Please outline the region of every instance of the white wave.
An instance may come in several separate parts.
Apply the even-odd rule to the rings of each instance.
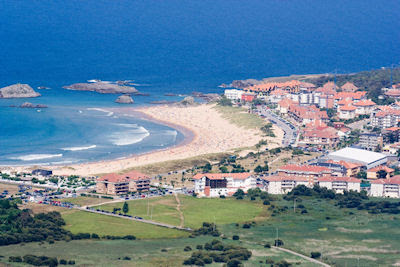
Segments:
[[[115,113],[104,109],[98,108],[87,108],[87,110],[95,111],[104,112],[102,113],[107,113],[106,117],[107,116],[113,116],[114,114]]]
[[[46,159],[58,157],[62,157],[64,155],[62,154],[31,154],[22,156],[17,157],[13,157],[9,159],[26,161],[30,161]]]
[[[75,151],[86,150],[98,147],[95,145],[90,145],[90,146],[74,147],[61,148],[63,149],[61,150],[70,151]]]
[[[168,135],[172,136],[173,142],[175,142],[177,137],[178,132],[174,130],[167,130],[166,129],[165,134]]]
[[[110,135],[110,140],[114,145],[121,146],[131,145],[140,142],[148,136],[150,135],[149,131],[140,125],[139,127],[135,124],[118,124],[127,128],[133,128],[129,130],[116,132]]]

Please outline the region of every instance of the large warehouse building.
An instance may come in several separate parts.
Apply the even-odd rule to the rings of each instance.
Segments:
[[[387,160],[387,156],[381,153],[374,152],[366,150],[355,148],[348,147],[328,154],[328,158],[337,161],[342,161],[340,160],[356,163],[362,164],[368,169],[381,165],[386,164]]]

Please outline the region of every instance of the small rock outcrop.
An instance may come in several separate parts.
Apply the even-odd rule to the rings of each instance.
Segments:
[[[197,105],[197,104],[192,96],[188,96],[186,97],[181,101],[177,103],[178,105],[185,106],[190,106]]]
[[[134,102],[134,101],[131,96],[126,94],[127,95],[122,95],[117,98],[115,102],[117,103],[124,104],[133,104]]]
[[[104,82],[96,82],[92,83],[78,83],[67,86],[62,87],[69,90],[87,91],[91,91],[106,94],[134,94],[139,93],[137,89],[131,86],[123,86],[115,84]]]
[[[18,107],[23,108],[47,108],[48,106],[41,104],[36,104],[36,105],[29,102],[25,102]]]
[[[0,89],[0,98],[27,98],[36,97],[40,96],[40,94],[34,91],[32,87],[27,84],[14,84]]]

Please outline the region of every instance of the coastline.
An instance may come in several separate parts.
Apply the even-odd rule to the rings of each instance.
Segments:
[[[170,127],[182,133],[184,136],[183,140],[172,146],[139,154],[133,154],[123,158],[67,165],[52,165],[42,166],[47,169],[51,169],[55,175],[74,175],[91,176],[105,173],[118,172],[140,166],[174,160],[179,160],[211,153],[232,152],[236,149],[243,147],[251,147],[258,143],[261,139],[266,139],[262,135],[260,130],[256,129],[246,129],[232,123],[226,119],[210,104],[203,104],[195,106],[182,107],[163,105],[157,106],[135,107],[109,108],[107,110],[122,114],[126,116],[133,116]],[[26,171],[38,166],[31,166],[13,168],[20,171]],[[272,139],[280,141],[282,137],[281,131],[278,131],[277,137]],[[275,142],[269,142],[268,148],[272,148],[278,146]]]

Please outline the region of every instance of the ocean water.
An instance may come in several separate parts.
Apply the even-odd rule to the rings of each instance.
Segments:
[[[0,100],[0,165],[75,162],[101,160],[141,153],[173,145],[182,140],[182,134],[171,128],[136,118],[106,113],[92,108],[101,109],[120,106],[113,102],[117,96],[64,90],[62,86],[91,79],[111,80],[134,80],[139,90],[151,96],[135,96],[135,105],[145,105],[154,100],[169,99],[164,93],[188,94],[193,91],[222,92],[218,85],[235,79],[256,78],[293,74],[339,72],[352,72],[389,66],[400,61],[400,2],[396,0],[351,0],[305,0],[301,1],[261,0],[248,1],[218,0],[210,1],[106,0],[54,0],[12,1],[0,0],[0,87],[19,82],[29,84],[33,87],[48,86],[52,90],[41,90],[42,97],[31,99]],[[20,105],[24,101],[45,104],[50,107],[41,111],[13,108],[9,105]]]

